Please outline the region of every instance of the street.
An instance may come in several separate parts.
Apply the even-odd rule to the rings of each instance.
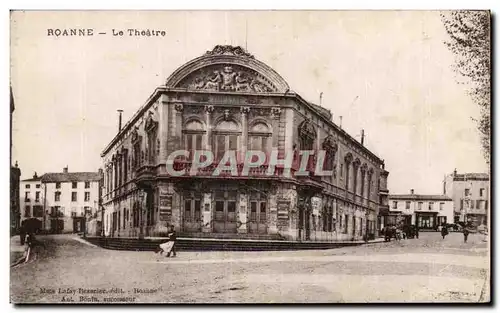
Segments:
[[[471,234],[467,243],[463,243],[462,233],[451,233],[443,240],[438,232],[420,233],[420,238],[336,249],[307,251],[245,252],[179,252],[177,258],[167,258],[150,252],[112,251],[89,245],[74,235],[39,236],[48,248],[39,250],[35,261],[11,268],[11,301],[15,303],[91,302],[162,303],[277,303],[424,302],[489,302],[489,268],[488,243],[482,241],[482,236]]]

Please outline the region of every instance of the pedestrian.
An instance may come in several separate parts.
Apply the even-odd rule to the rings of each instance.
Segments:
[[[441,234],[443,238],[444,240],[445,238],[445,236],[448,235],[448,230],[446,226],[442,226],[441,230]]]
[[[415,225],[415,236],[418,240],[419,236],[419,229],[417,225]]]
[[[464,243],[467,243],[468,235],[469,235],[469,231],[465,226],[463,230],[464,239]]]
[[[164,251],[166,253],[166,257],[170,257],[170,254],[173,253],[173,257],[176,257],[175,242],[176,244],[176,234],[175,229],[173,225],[171,225],[170,230],[167,234],[168,240],[165,242],[159,245],[159,246],[155,251],[155,253],[157,253],[163,254]]]

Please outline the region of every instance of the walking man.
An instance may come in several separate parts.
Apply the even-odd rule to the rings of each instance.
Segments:
[[[444,239],[447,234],[448,236],[448,227],[447,229],[446,225],[443,225],[441,229],[441,234],[443,238]]]
[[[464,243],[467,243],[468,235],[469,235],[469,231],[465,226],[463,230],[464,239]]]

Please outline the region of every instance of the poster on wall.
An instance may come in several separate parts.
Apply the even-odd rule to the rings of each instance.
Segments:
[[[288,226],[289,220],[289,211],[291,203],[289,200],[279,200],[277,204],[278,208],[277,213],[278,215],[277,226]]]

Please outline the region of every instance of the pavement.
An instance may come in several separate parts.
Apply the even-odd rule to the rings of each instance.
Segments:
[[[467,243],[463,243],[463,236],[459,233],[452,233],[443,240],[437,233],[421,233],[420,238],[326,250],[241,252],[220,251],[216,252],[179,252],[177,258],[168,258],[150,252],[116,251],[99,248],[71,235],[50,235],[37,237],[46,243],[47,250],[38,249],[36,260],[27,264],[22,264],[11,269],[11,301],[15,303],[59,303],[63,302],[84,303],[316,303],[417,302],[490,302],[489,284],[490,266],[489,243],[483,241],[483,236],[470,235]]]

